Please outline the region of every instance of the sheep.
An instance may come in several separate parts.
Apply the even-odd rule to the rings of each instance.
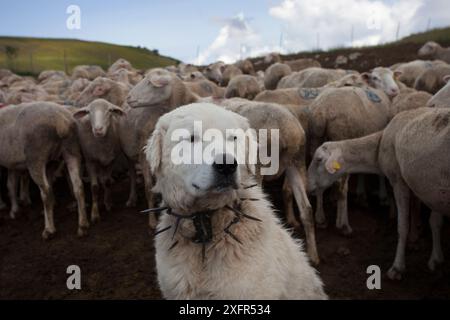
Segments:
[[[73,113],[73,117],[77,120],[77,132],[90,181],[92,198],[91,217],[91,221],[96,223],[100,218],[98,204],[99,189],[98,180],[99,180],[104,190],[104,204],[107,211],[111,211],[110,179],[114,160],[121,154],[119,134],[119,119],[115,117],[125,116],[125,112],[120,108],[103,99],[96,99],[87,106],[77,110]]]
[[[37,86],[34,84],[27,82],[15,82],[13,86],[11,86],[7,94],[7,104],[19,104],[24,102],[45,101],[56,101],[60,100],[57,97],[49,95],[41,86]]]
[[[67,166],[74,195],[78,205],[78,236],[85,236],[89,225],[86,214],[83,185],[80,177],[81,155],[76,130],[76,123],[69,111],[57,104],[49,102],[35,102],[9,106],[0,109],[0,145],[2,149],[0,153],[0,165],[8,169],[8,186],[12,207],[10,215],[13,219],[18,208],[16,196],[17,174],[27,169],[33,180],[39,188],[44,206],[45,226],[42,237],[47,240],[54,235],[56,231],[53,220],[54,195],[52,189],[50,172],[47,167],[50,161],[57,160],[62,157]],[[14,141],[13,145],[9,141]]]
[[[418,108],[425,107],[430,99],[431,99],[432,95],[426,92],[422,91],[418,91],[411,89],[407,89],[401,90],[399,94],[393,98],[391,108],[391,114],[397,114],[404,111]]]
[[[353,74],[349,74],[336,81],[330,83],[321,88],[293,88],[270,90],[264,90],[257,95],[254,100],[259,101],[271,102],[285,105],[306,106],[312,103],[317,96],[327,88],[337,88],[347,86],[357,86],[359,87],[367,85],[359,75]],[[275,64],[271,66],[277,65]]]
[[[185,82],[189,82],[202,80],[206,80],[206,77],[199,71],[193,71],[195,72],[191,72],[181,78]]]
[[[302,59],[290,60],[283,62],[290,67],[293,72],[297,72],[301,71],[305,69],[314,67],[321,68],[321,64],[316,60],[308,58],[304,58]]]
[[[309,147],[311,154],[326,140],[334,141],[360,137],[383,129],[393,116],[390,99],[400,92],[394,78],[400,76],[399,72],[394,73],[390,69],[377,67],[370,73],[364,73],[360,76],[367,82],[368,86],[364,87],[351,87],[329,88],[317,97],[309,107],[310,112],[309,117],[310,121],[309,134]],[[348,175],[340,181],[336,227],[346,234],[350,234],[352,230],[348,222],[347,201]],[[322,203],[322,192],[317,192],[316,222],[320,225],[326,224]]]
[[[144,179],[146,197],[149,208],[154,207],[154,199],[151,189],[153,184],[152,177],[148,164],[142,151],[147,142],[148,138],[153,131],[156,123],[161,115],[177,107],[198,101],[199,97],[190,91],[180,79],[168,71],[161,69],[154,69],[145,76],[143,80],[134,87],[129,93],[126,100],[126,117],[122,117],[119,127],[121,147],[131,164],[140,163]],[[130,180],[131,184],[129,197],[127,202],[127,206],[133,206],[136,201],[136,182],[134,166],[130,164]],[[152,230],[156,225],[156,220],[154,216],[150,214],[149,221],[149,226]]]
[[[225,89],[218,86],[213,82],[209,80],[205,79],[206,80],[202,80],[191,82],[186,82],[185,85],[190,91],[201,97],[207,97],[211,96],[216,98],[220,98],[224,97],[225,91]]]
[[[397,79],[409,87],[413,87],[416,80],[423,72],[437,64],[444,63],[439,61],[435,62],[433,61],[415,60],[410,62],[398,64],[391,67],[391,70],[398,71],[402,72],[402,75]]]
[[[450,130],[450,109],[421,108],[400,113],[395,117],[384,130],[361,138],[324,143],[316,152],[308,170],[308,187],[309,191],[326,188],[341,177],[350,173],[373,173],[386,176],[392,185],[397,206],[398,214],[398,232],[399,236],[396,255],[394,262],[388,273],[390,279],[401,279],[405,268],[405,250],[409,227],[409,211],[410,197],[414,194],[432,210],[430,219],[433,241],[433,249],[428,265],[431,270],[435,269],[437,265],[443,262],[443,256],[440,244],[440,228],[442,224],[442,215],[450,213],[450,197],[448,176],[450,175],[450,151],[448,141]]]
[[[301,87],[314,88],[321,87],[346,75],[347,71],[340,69],[326,69],[314,67],[312,68],[308,68],[301,71],[292,73],[286,76],[280,80],[277,86],[277,89],[288,88]]]
[[[260,87],[257,80],[254,76],[246,75],[238,75],[230,80],[225,92],[225,98],[241,97],[246,99],[251,100],[260,92]]]
[[[245,60],[240,60],[234,63],[235,66],[241,70],[243,74],[250,75],[254,75],[255,73],[254,66],[253,68],[253,63],[248,59],[243,59]]]
[[[3,78],[9,77],[10,76],[14,74],[9,70],[7,69],[0,69],[0,81],[4,79]]]
[[[450,63],[450,48],[445,48],[441,47],[438,43],[431,41],[430,41],[426,43],[419,49],[418,54],[421,57],[429,56],[430,58],[441,60],[447,62],[445,63]]]
[[[276,63],[282,63],[282,59],[279,53],[273,52],[266,55],[265,56],[263,60],[264,63],[269,66]]]
[[[122,58],[120,58],[114,62],[108,69],[107,74],[110,75],[121,69],[124,69],[130,71],[134,71],[134,69],[129,61],[126,60]]]
[[[130,70],[124,68],[120,68],[111,73],[108,74],[108,77],[112,80],[123,83],[124,84],[131,88],[131,87],[135,85],[141,80],[142,80],[142,75],[141,75],[135,71],[128,71]]]
[[[38,81],[42,84],[48,81],[68,80],[68,76],[66,75],[64,71],[50,70],[45,70],[40,73],[38,77]]]
[[[291,74],[292,72],[291,68],[286,64],[280,63],[275,63],[268,67],[265,73],[264,84],[265,89],[269,90],[273,90],[276,89],[279,82],[282,78]]]
[[[0,107],[3,107],[6,102],[6,95],[3,90],[0,89]]]
[[[75,104],[75,103],[79,98],[84,89],[89,85],[91,81],[87,79],[83,78],[79,78],[79,79],[74,80],[68,89],[66,93],[66,103],[71,104]]]
[[[203,70],[203,73],[207,79],[219,85],[222,83],[222,77],[223,79],[222,73],[225,68],[225,64],[223,62],[219,61],[209,65]]]
[[[445,64],[437,64],[426,70],[417,78],[414,84],[414,89],[419,90],[426,91],[432,94],[437,93],[445,84],[443,79],[445,75],[450,75],[450,65]]]
[[[92,81],[98,77],[103,77],[107,76],[103,69],[99,66],[93,65],[79,65],[74,68],[71,76],[73,80],[75,80],[79,78],[85,78]]]
[[[306,142],[305,131],[297,120],[295,116],[284,107],[276,104],[261,102],[254,102],[239,98],[232,98],[213,102],[245,117],[249,120],[250,127],[258,132],[261,128],[269,131],[273,129],[279,130],[279,165],[278,171],[272,175],[261,175],[261,164],[257,165],[256,172],[257,180],[262,184],[262,180],[269,181],[285,175],[283,187],[283,198],[286,210],[286,214],[287,222],[291,225],[298,228],[299,224],[295,218],[292,199],[293,194],[300,212],[300,217],[305,230],[307,245],[307,251],[313,263],[318,264],[320,260],[317,251],[314,228],[314,221],[312,213],[312,208],[306,194],[306,179],[305,146]],[[271,139],[269,136],[266,141],[270,144]],[[266,148],[270,150],[270,145]]]
[[[243,73],[237,66],[233,65],[227,65],[224,69],[222,73],[222,77],[221,86],[222,86],[226,87],[231,79],[235,77],[235,76],[242,75]]]
[[[427,106],[429,107],[444,108],[442,107],[450,108],[450,75],[448,75],[443,77],[443,81],[447,84],[437,92],[428,102]]]
[[[108,78],[102,77],[98,77],[87,86],[82,92],[79,97],[75,102],[78,107],[82,107],[86,106],[91,102],[98,98],[102,98],[117,106],[122,106],[125,100],[130,88],[126,85],[122,83],[114,81]]]

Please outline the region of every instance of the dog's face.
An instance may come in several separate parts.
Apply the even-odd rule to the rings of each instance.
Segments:
[[[237,190],[252,168],[248,163],[248,145],[255,142],[254,136],[247,130],[249,127],[247,119],[239,115],[212,104],[202,103],[197,103],[178,108],[160,118],[146,148],[146,155],[152,171],[156,178],[155,192],[161,193],[164,200],[171,208],[183,211],[197,211],[220,208],[231,203],[235,200]]]

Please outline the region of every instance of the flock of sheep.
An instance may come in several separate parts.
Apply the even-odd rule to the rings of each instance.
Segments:
[[[400,63],[390,67],[378,67],[362,74],[352,70],[322,68],[318,61],[311,59],[284,61],[278,53],[268,54],[260,64],[258,73],[250,60],[244,60],[228,65],[219,61],[203,68],[184,64],[144,71],[134,69],[128,61],[119,58],[106,72],[97,66],[77,66],[70,76],[60,71],[43,71],[37,79],[19,76],[5,69],[0,69],[0,166],[8,171],[7,185],[10,202],[9,216],[14,219],[19,210],[19,204],[30,205],[29,178],[38,186],[44,207],[45,227],[42,236],[46,240],[56,233],[53,217],[54,197],[51,185],[57,177],[66,177],[78,208],[78,235],[85,235],[89,226],[82,177],[88,177],[92,199],[90,220],[94,222],[100,219],[100,208],[111,209],[110,185],[114,182],[112,171],[127,169],[130,182],[130,191],[127,206],[137,206],[137,176],[142,174],[148,207],[155,207],[155,198],[151,191],[154,180],[143,150],[160,116],[178,107],[198,101],[208,101],[247,117],[253,129],[279,129],[280,168],[274,176],[262,176],[255,171],[259,183],[284,176],[282,191],[287,223],[295,228],[301,226],[294,213],[294,199],[299,209],[301,222],[305,230],[307,251],[312,262],[319,263],[319,253],[316,246],[315,227],[327,224],[323,206],[323,191],[337,181],[339,187],[336,227],[346,234],[353,232],[348,219],[347,196],[349,173],[373,173],[386,177],[392,186],[397,209],[399,238],[395,260],[388,274],[391,279],[400,279],[405,269],[405,248],[410,228],[410,219],[419,214],[410,207],[410,198],[415,196],[432,210],[430,221],[433,238],[433,248],[429,263],[431,270],[444,260],[439,240],[443,214],[450,214],[450,81],[450,51],[431,41],[419,50],[418,55],[432,59]],[[358,181],[359,194],[364,195],[364,181],[361,177]],[[309,200],[312,195],[317,197],[315,215]],[[156,226],[155,216],[151,214],[149,226]],[[102,189],[104,207],[98,204]],[[0,196],[0,209],[6,209],[6,205]]]

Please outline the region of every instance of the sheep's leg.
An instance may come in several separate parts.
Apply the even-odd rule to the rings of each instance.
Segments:
[[[352,229],[349,224],[348,217],[348,206],[347,201],[348,185],[349,175],[344,175],[339,181],[339,192],[337,206],[337,215],[336,226],[343,234],[348,235],[352,233]]]
[[[78,214],[78,228],[77,233],[79,237],[87,235],[87,229],[89,228],[89,224],[86,212],[86,208],[85,199],[84,189],[81,177],[81,163],[80,158],[69,154],[64,154],[64,159],[66,163],[74,196],[77,202]]]
[[[92,201],[91,208],[91,221],[94,223],[99,221],[100,219],[98,200],[99,196],[99,186],[97,173],[97,169],[95,165],[91,163],[87,163],[86,165],[90,179],[91,193],[91,203]]]
[[[44,208],[44,215],[45,227],[42,236],[44,240],[50,239],[56,232],[54,224],[53,214],[54,204],[54,197],[52,187],[48,179],[46,169],[46,163],[42,161],[36,161],[29,166],[29,172],[31,177],[36,184],[40,188],[40,193]]]
[[[9,196],[11,204],[11,208],[9,214],[11,219],[15,219],[16,218],[16,214],[19,210],[19,208],[17,196],[17,184],[18,176],[16,171],[14,170],[9,170],[8,173],[7,185],[8,189]]]
[[[105,209],[109,212],[110,212],[112,208],[111,191],[111,181],[112,167],[105,169],[103,173],[102,171],[101,182],[103,187],[104,193],[104,203]]]
[[[368,202],[367,192],[365,182],[365,176],[362,174],[357,174],[357,180],[356,193],[358,202],[360,205],[367,206]]]
[[[128,162],[129,170],[128,169],[129,174],[130,184],[130,191],[128,199],[126,203],[127,208],[128,207],[135,207],[137,203],[136,181],[136,175],[135,166],[133,161],[127,158]]]
[[[397,181],[394,187],[394,192],[398,213],[397,212],[398,222],[398,240],[395,259],[393,264],[388,273],[388,277],[393,280],[400,280],[405,269],[405,251],[409,228],[409,211],[410,191],[406,184],[402,181]]]
[[[286,169],[286,176],[292,189],[298,208],[299,208],[301,221],[304,227],[307,243],[307,251],[311,260],[315,264],[319,264],[320,260],[318,255],[315,235],[314,224],[312,209],[311,205],[307,196],[306,189],[306,175],[305,170],[300,169],[300,170],[292,166],[291,166]]]
[[[2,210],[6,208],[7,207],[3,200],[1,196],[1,192],[0,194],[0,210]],[[1,178],[3,170],[0,167],[0,178]]]
[[[325,228],[327,225],[327,223],[324,211],[323,204],[323,190],[318,190],[316,196],[316,206],[315,217],[316,225],[321,228]]]
[[[412,243],[416,242],[419,238],[421,226],[420,215],[421,207],[421,203],[419,199],[413,194],[411,194],[410,197],[410,230],[408,236],[408,240],[411,244]]]
[[[26,172],[22,174],[20,180],[20,202],[24,205],[28,206],[31,205],[31,202],[29,190],[29,176]]]
[[[153,186],[153,181],[151,171],[149,166],[148,163],[143,155],[142,155],[140,160],[142,171],[142,172],[144,179],[144,185],[146,197],[148,205],[148,208],[153,208],[154,206],[154,196],[151,190]],[[155,215],[156,214],[150,214],[149,217],[149,225],[150,229],[155,229],[157,225],[157,219]]]
[[[284,206],[286,214],[287,223],[292,226],[296,228],[300,227],[300,225],[294,214],[293,197],[293,193],[288,181],[288,177],[285,177],[282,189],[282,191]]]
[[[432,233],[433,245],[431,256],[428,263],[428,266],[430,270],[434,271],[438,265],[444,261],[444,258],[441,246],[441,229],[443,221],[443,217],[440,213],[433,211],[431,213],[429,221]]]
[[[386,179],[385,177],[380,175],[379,177],[378,175],[379,185],[379,198],[380,204],[384,206],[388,206],[389,204],[387,189],[386,184]]]

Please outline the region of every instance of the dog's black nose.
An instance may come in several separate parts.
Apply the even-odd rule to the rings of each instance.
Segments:
[[[213,164],[212,165],[214,169],[215,170],[219,173],[223,175],[229,175],[234,174],[236,170],[238,165],[236,159],[232,156],[228,154],[220,154],[222,155],[217,155]]]

